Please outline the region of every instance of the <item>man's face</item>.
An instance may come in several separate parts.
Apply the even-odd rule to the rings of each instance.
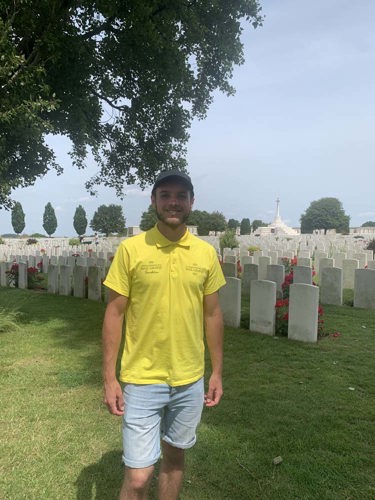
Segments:
[[[156,188],[155,194],[152,197],[152,204],[156,211],[159,220],[171,228],[175,228],[185,223],[191,211],[194,200],[185,184],[177,181],[169,181]]]

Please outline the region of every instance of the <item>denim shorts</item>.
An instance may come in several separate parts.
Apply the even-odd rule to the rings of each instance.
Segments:
[[[196,429],[200,421],[204,400],[204,382],[202,378],[196,382],[182,386],[174,387],[164,384],[141,385],[135,384],[125,384],[124,391],[125,408],[123,420],[123,461],[126,466],[133,468],[142,468],[147,467],[157,462],[161,454],[160,439],[177,448],[186,449],[192,447],[196,441]]]

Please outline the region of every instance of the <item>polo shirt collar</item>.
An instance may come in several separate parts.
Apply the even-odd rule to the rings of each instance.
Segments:
[[[182,247],[189,248],[191,244],[191,235],[187,228],[184,234],[178,241],[171,241],[164,236],[158,228],[156,224],[153,229],[153,234],[155,241],[156,246],[159,248],[163,248],[174,245]]]

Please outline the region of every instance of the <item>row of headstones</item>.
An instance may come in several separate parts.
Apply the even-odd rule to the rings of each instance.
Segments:
[[[249,279],[270,279],[282,284],[285,277],[285,266],[281,264],[282,260],[280,259],[278,264],[272,264],[271,258],[267,256],[259,257],[258,264],[243,264],[242,269],[243,288],[249,289]],[[343,281],[343,288],[354,289],[354,278],[355,270],[361,268],[359,260],[355,259],[345,259],[341,262],[341,266],[335,266],[334,259],[325,258],[320,260],[315,272],[319,275],[319,285],[322,281],[322,271],[327,268],[342,269]],[[312,284],[312,268],[309,262],[305,262],[305,259],[297,259],[297,265],[293,267],[294,279],[294,283],[301,283]],[[238,277],[238,266],[233,262],[224,262],[222,265],[224,275],[230,277]],[[367,269],[375,269],[375,261],[370,261],[367,265]],[[252,277],[256,274],[256,278]]]
[[[337,252],[333,253],[332,257],[328,257],[328,254],[324,252],[314,252],[314,259],[306,253],[297,256],[297,265],[304,265],[312,267],[313,262],[317,271],[319,269],[320,261],[324,262],[328,262],[333,259],[337,267],[342,267],[344,260],[358,260],[360,269],[369,265],[369,267],[375,268],[375,263],[372,250],[366,250],[362,252],[353,253],[349,256],[343,252]],[[268,251],[266,256],[263,251],[255,251],[253,256],[249,256],[247,252],[242,252],[236,253],[232,249],[230,253],[226,252],[223,253],[222,261],[225,263],[231,262],[236,263],[239,259],[242,266],[247,263],[254,263],[258,264],[260,259],[268,256],[273,264],[281,263],[282,258],[286,258],[291,259],[295,257],[295,253],[288,251],[284,252],[274,251]]]
[[[10,257],[10,262],[26,262],[29,267],[38,267],[40,264],[42,273],[47,273],[49,264],[60,266],[65,265],[73,267],[76,265],[87,267],[91,266],[106,267],[110,262],[110,258],[114,255],[111,253],[106,254],[102,253],[96,254],[98,255],[88,254],[76,257],[71,255],[61,256],[35,255],[15,255]]]
[[[375,269],[358,269],[358,261],[351,263],[348,260],[348,265],[344,265],[344,269],[333,267],[325,267],[320,269],[319,278],[319,288],[320,300],[322,304],[342,305],[343,301],[343,288],[354,289],[354,301],[355,307],[368,308],[370,309],[375,308]],[[252,279],[253,280],[267,280],[275,282],[278,296],[282,296],[282,287],[285,277],[284,266],[276,265],[271,265],[267,266],[267,272],[265,277],[259,277],[258,266],[254,264],[244,265],[241,283],[242,293],[249,294]],[[293,271],[293,283],[313,285],[312,268],[305,266],[294,266]]]
[[[64,264],[60,265],[49,264],[47,271],[48,286],[47,293],[84,298],[99,301],[106,300],[105,289],[103,296],[102,282],[106,275],[108,268],[104,266],[91,266],[75,265],[73,266]],[[18,288],[23,289],[28,288],[28,264],[22,261],[18,263]],[[0,265],[0,286],[8,286],[7,272],[12,264],[2,262]]]
[[[290,284],[288,314],[288,338],[308,342],[316,342],[318,337],[318,316],[319,298],[322,304],[328,298],[320,296],[319,287],[313,285],[301,283]],[[250,287],[250,317],[249,330],[269,335],[275,335],[276,321],[276,313],[277,287],[275,281],[263,280],[252,280]],[[219,294],[220,304],[223,312],[224,324],[228,326],[238,328],[240,324],[241,314],[241,280],[229,277],[225,286],[220,289]],[[356,285],[354,295],[354,307],[359,307],[375,309],[375,270],[365,270],[357,269],[356,274]],[[334,289],[335,296],[339,295],[339,291]],[[332,271],[327,267],[328,272]],[[338,272],[343,271],[337,268]]]

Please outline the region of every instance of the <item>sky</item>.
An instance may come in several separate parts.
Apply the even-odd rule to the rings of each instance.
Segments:
[[[301,216],[313,201],[326,197],[338,198],[350,220],[350,227],[356,227],[375,218],[375,2],[371,0],[309,0],[260,0],[265,18],[263,26],[255,30],[248,24],[242,36],[245,53],[245,63],[235,69],[232,81],[237,93],[231,98],[217,92],[205,120],[193,122],[188,147],[188,167],[195,189],[195,209],[222,212],[226,218],[273,221],[276,214],[276,199],[280,198],[280,216],[291,227],[299,227]],[[147,211],[150,201],[150,189],[143,191],[136,186],[125,187],[126,198],[119,200],[112,189],[100,187],[98,197],[89,196],[83,184],[98,170],[93,162],[80,172],[71,166],[68,141],[60,136],[49,140],[65,173],[59,177],[52,171],[31,187],[15,190],[12,194],[13,199],[20,202],[26,215],[25,233],[43,232],[42,221],[45,204],[52,202],[59,225],[54,236],[74,236],[73,218],[76,207],[81,203],[90,221],[98,205],[114,203],[122,205],[127,226],[138,226],[143,211]],[[0,234],[13,233],[10,212],[0,210]]]

